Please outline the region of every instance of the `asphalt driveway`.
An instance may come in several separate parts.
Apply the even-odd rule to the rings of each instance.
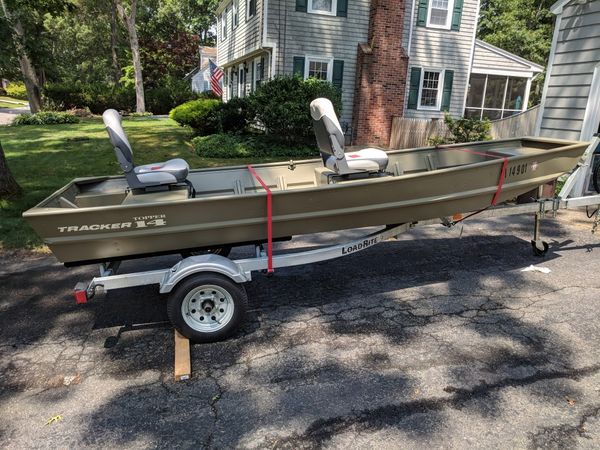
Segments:
[[[207,448],[579,448],[600,448],[600,236],[590,234],[590,221],[581,213],[545,221],[543,231],[552,248],[546,259],[533,258],[529,244],[532,218],[510,218],[469,222],[459,238],[457,232],[434,226],[413,231],[400,238],[339,260],[278,271],[272,279],[259,274],[247,287],[251,310],[245,326],[235,338],[222,343],[193,346],[193,379],[183,383],[172,382],[173,332],[165,322],[164,300],[153,287],[114,291],[83,306],[73,304],[71,287],[94,274],[94,268],[65,269],[50,257],[30,258],[5,255],[0,267],[0,448],[162,447]],[[148,261],[123,264],[123,270],[152,267]],[[550,274],[521,270],[533,264],[551,269]],[[166,257],[161,263],[173,263],[177,260]]]

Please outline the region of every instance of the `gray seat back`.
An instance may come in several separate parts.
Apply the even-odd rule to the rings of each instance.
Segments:
[[[324,163],[333,155],[336,159],[336,164],[340,172],[344,172],[347,168],[344,150],[345,138],[343,132],[331,101],[326,98],[317,98],[310,103],[310,110],[316,138]]]
[[[131,171],[135,166],[133,160],[133,151],[121,123],[121,116],[115,109],[108,109],[103,113],[102,117],[117,158],[124,172],[127,173]]]

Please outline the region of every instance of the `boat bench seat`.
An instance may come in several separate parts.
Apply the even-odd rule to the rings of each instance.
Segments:
[[[155,163],[137,166],[134,169],[134,171],[140,181],[145,184],[171,184],[183,182],[186,180],[189,172],[189,164],[184,160],[178,158],[159,163]]]
[[[317,98],[311,102],[310,110],[317,142],[325,166],[339,175],[345,175],[361,173],[384,173],[388,164],[388,156],[385,151],[373,148],[368,148],[353,152],[344,153],[345,138],[331,100],[324,98]]]

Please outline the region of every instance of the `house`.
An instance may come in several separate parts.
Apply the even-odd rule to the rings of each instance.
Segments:
[[[218,23],[217,64],[224,69],[224,99],[246,95],[264,80],[276,75],[295,73],[305,78],[312,77],[328,80],[341,89],[343,106],[341,121],[354,143],[388,145],[393,116],[420,118],[442,118],[445,110],[455,116],[504,117],[526,108],[531,80],[543,68],[475,39],[480,0],[223,0],[217,10]]]
[[[210,83],[210,77],[209,60],[216,61],[217,53],[217,47],[209,47],[201,46],[199,49],[199,64],[200,65],[184,76],[186,80],[190,80],[191,86],[193,92],[199,93],[211,90]]]
[[[537,128],[538,134],[545,137],[590,141],[594,134],[600,132],[600,0],[563,0],[555,3],[550,9],[556,16],[554,33]]]
[[[532,80],[543,71],[544,67],[526,60],[483,41],[476,39],[464,114],[465,116],[479,119],[486,118],[493,120],[506,118],[528,109],[529,97]]]

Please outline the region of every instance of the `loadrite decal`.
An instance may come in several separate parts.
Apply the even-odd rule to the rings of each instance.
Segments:
[[[100,224],[81,225],[63,226],[57,227],[60,233],[78,232],[87,231],[117,230],[128,229],[135,229],[157,227],[167,225],[166,216],[164,215],[152,215],[150,216],[133,217],[131,221],[127,222],[108,223]]]
[[[345,247],[342,248],[342,254],[344,255],[348,254],[365,249],[378,243],[379,242],[379,238],[373,238],[369,239],[366,239],[363,241],[357,244],[352,245]]]

